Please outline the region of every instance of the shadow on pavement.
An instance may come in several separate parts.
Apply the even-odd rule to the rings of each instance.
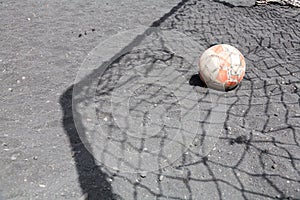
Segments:
[[[299,185],[300,167],[299,151],[300,147],[299,100],[299,76],[300,71],[298,66],[299,52],[299,12],[294,10],[282,9],[278,6],[251,7],[247,8],[224,5],[214,1],[192,1],[183,1],[170,12],[152,25],[182,32],[194,38],[200,46],[207,47],[214,43],[230,43],[242,50],[247,61],[247,70],[243,84],[234,91],[228,93],[226,104],[227,104],[226,120],[224,124],[225,133],[220,136],[218,146],[206,157],[201,157],[196,143],[192,150],[184,154],[169,170],[160,169],[144,179],[133,180],[132,176],[118,174],[115,178],[122,184],[127,194],[132,192],[132,199],[143,199],[146,195],[152,199],[225,199],[299,199],[300,195]],[[90,199],[113,199],[117,197],[113,192],[112,186],[107,180],[108,174],[104,173],[96,163],[94,156],[88,152],[82,143],[75,128],[72,112],[72,86],[61,97],[60,103],[64,110],[63,125],[70,140],[71,148],[77,168],[79,180],[83,193],[87,193]],[[193,75],[189,81],[190,85],[205,87],[198,75]],[[112,76],[116,73],[111,73],[105,78],[103,83],[106,89],[118,78]],[[121,137],[119,145],[136,145]],[[135,150],[140,153],[142,148]],[[120,69],[116,64],[115,70]],[[116,127],[110,126],[111,130]],[[112,91],[108,90],[107,95]]]
[[[192,76],[191,77],[189,81],[189,84],[193,86],[197,86],[206,88],[208,86],[204,83],[206,82],[204,82],[200,79],[199,74],[195,74]]]
[[[86,199],[92,200],[105,199],[116,199],[117,196],[113,194],[111,184],[107,181],[108,175],[101,171],[101,169],[96,164],[95,160],[93,156],[86,148],[82,142],[77,132],[74,122],[72,110],[72,99],[73,85],[67,89],[65,93],[61,96],[60,101],[63,111],[63,126],[67,135],[69,139],[72,155],[76,165],[78,176],[78,180],[82,189],[82,192]]]
[[[82,192],[86,199],[92,200],[107,199],[122,199],[121,197],[113,193],[111,184],[107,181],[108,175],[102,171],[96,163],[94,156],[90,153],[83,143],[76,129],[73,117],[72,102],[73,89],[74,85],[72,85],[61,95],[60,100],[60,104],[63,110],[63,125],[65,132],[68,136],[71,147],[72,154],[76,165],[78,175],[78,179]],[[152,23],[151,27],[155,27],[158,26],[187,2],[189,0],[183,0],[170,10],[170,12],[166,13],[163,17]],[[132,43],[139,43],[141,37],[137,37]],[[118,53],[115,57],[119,57]]]

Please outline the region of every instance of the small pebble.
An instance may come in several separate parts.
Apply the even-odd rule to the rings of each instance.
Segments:
[[[39,158],[36,156],[34,156],[33,159],[36,160]]]
[[[11,157],[11,161],[12,159],[13,161],[17,159],[18,158],[14,155],[12,155]]]
[[[8,88],[8,91],[12,92],[14,90],[12,88]]]
[[[194,146],[198,146],[200,144],[200,140],[197,138],[195,138],[194,143],[193,142]]]
[[[145,178],[147,174],[147,172],[143,172],[139,175],[143,178]]]
[[[102,120],[107,121],[108,121],[108,118],[106,117]]]
[[[162,181],[164,177],[165,176],[161,175],[160,174],[159,181]]]
[[[24,76],[22,76],[22,80],[25,80],[27,78]]]
[[[29,21],[32,19],[28,18],[26,19]]]
[[[115,171],[119,172],[119,171],[118,167],[113,167],[112,169]]]
[[[18,85],[21,81],[19,80],[17,80]]]
[[[46,185],[40,184],[39,183],[39,187],[44,188],[46,187]]]

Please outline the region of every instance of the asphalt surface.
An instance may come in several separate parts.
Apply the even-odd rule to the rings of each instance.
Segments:
[[[64,1],[39,2],[33,1],[1,2],[1,49],[0,53],[1,79],[1,124],[0,199],[300,199],[300,150],[299,146],[300,122],[299,90],[300,86],[300,9],[277,5],[254,6],[254,2],[226,1],[127,1],[122,3],[106,1],[85,3],[81,1],[68,2]],[[236,89],[227,93],[219,93],[200,86],[191,77],[197,72],[196,59],[201,52],[213,44],[228,43],[238,48],[246,58],[247,70],[242,84]],[[80,110],[81,105],[87,106],[95,102],[97,120],[107,135],[96,138],[108,145],[97,150],[86,135],[90,128]],[[199,119],[191,115],[192,123],[182,129],[188,133],[193,132],[193,141],[186,140],[183,136],[176,140],[167,134],[179,128],[175,125],[185,122],[181,112],[177,112],[180,106],[191,112],[195,110],[200,111]],[[109,110],[110,99],[118,99],[111,103],[116,103],[123,91],[132,93],[128,105],[133,121],[132,127],[125,123],[127,115],[114,115],[126,110]],[[115,48],[99,48],[103,53],[92,69],[86,69],[84,77],[79,74],[86,67],[84,58],[95,58],[92,50],[102,44],[119,43]],[[166,116],[169,123],[158,120],[152,124],[144,119],[142,128],[147,127],[145,133],[135,126],[147,109],[153,110],[154,119]],[[92,79],[97,81],[95,95],[90,100],[88,85]],[[152,138],[151,133],[161,126],[166,126],[164,134]],[[152,159],[143,154],[146,146],[148,151],[162,150]],[[170,159],[165,166],[160,163],[174,153],[178,157]],[[129,152],[137,154],[137,161],[125,155]],[[171,89],[175,94],[170,94],[166,89],[171,85],[179,86]],[[139,82],[137,75],[151,82]],[[139,33],[130,30],[142,25]],[[144,133],[148,136],[131,137],[135,134]],[[176,146],[172,149],[167,149],[167,142]],[[189,94],[197,94],[196,99],[190,98]],[[194,131],[194,122],[201,127]],[[111,62],[100,63],[104,58]],[[170,76],[164,75],[166,67]],[[207,129],[206,124],[211,124],[212,129]],[[122,35],[127,29],[130,35]],[[155,80],[160,87],[153,86]],[[126,133],[120,135],[120,128]],[[214,100],[217,104],[211,104],[210,100]],[[159,109],[152,108],[156,103]],[[157,30],[162,30],[162,34],[158,34]],[[217,112],[221,115],[208,114]]]

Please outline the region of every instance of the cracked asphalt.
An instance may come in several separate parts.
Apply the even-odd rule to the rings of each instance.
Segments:
[[[126,0],[121,2],[101,1],[42,1],[28,0],[24,1],[0,1],[1,30],[0,71],[1,86],[0,145],[0,199],[179,199],[300,199],[300,100],[300,12],[299,8],[274,4],[256,6],[254,1],[185,0],[147,1]],[[202,132],[197,134],[191,146],[181,145],[190,148],[183,150],[174,149],[179,159],[162,168],[157,160],[158,170],[146,173],[122,173],[122,169],[112,169],[96,158],[96,153],[89,150],[80,136],[80,130],[76,130],[76,122],[77,104],[71,101],[83,97],[72,94],[76,77],[85,59],[98,44],[109,40],[111,36],[139,27],[155,27],[168,33],[180,33],[168,47],[166,42],[149,29],[149,33],[128,42],[128,52],[109,63],[99,80],[94,100],[97,104],[97,116],[100,120],[104,114],[108,116],[102,126],[114,137],[105,138],[119,147],[128,147],[139,156],[146,146],[148,150],[164,147],[162,141],[173,141],[167,137],[158,137],[148,143],[128,137],[122,138],[110,118],[112,111],[108,109],[107,102],[115,94],[110,91],[118,91],[117,82],[125,76],[161,76],[160,70],[165,66],[186,78],[187,84],[194,93],[200,95],[199,99],[192,101],[190,105],[198,105],[199,109],[209,113],[209,99],[213,96],[221,102],[225,102],[224,117],[218,136],[208,145],[211,149],[205,155],[201,154],[206,141],[211,141],[205,131],[206,118],[201,115],[197,120],[203,127]],[[180,41],[180,35],[191,39],[196,45],[192,47],[183,43],[182,48],[195,53],[195,57],[212,44],[227,43],[237,47],[245,56],[247,67],[245,77],[238,89],[225,93],[215,93],[209,89],[188,84],[190,77],[197,72],[196,63],[192,63],[182,55],[177,55],[176,42]],[[163,90],[153,87],[149,90],[145,85],[134,92],[129,104],[130,109],[136,118],[140,117],[140,112],[157,103],[163,102],[172,106],[164,112],[175,122],[180,122],[181,117],[177,112],[178,104],[176,98]],[[117,148],[106,148],[101,153],[112,160]],[[112,57],[121,53],[118,49],[107,53]],[[161,152],[157,158],[168,157],[168,152]],[[89,80],[94,74],[83,77],[82,82]],[[173,82],[183,84],[178,79]],[[162,147],[154,146],[160,142]],[[158,120],[156,125],[163,126]],[[179,89],[177,95],[184,92]],[[151,67],[144,70],[142,66]],[[89,92],[82,89],[83,94]],[[128,162],[127,157],[121,158]]]

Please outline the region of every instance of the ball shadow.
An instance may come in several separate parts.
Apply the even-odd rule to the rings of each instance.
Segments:
[[[207,88],[207,87],[206,83],[201,80],[199,74],[196,74],[192,75],[189,81],[189,84],[192,86],[197,86],[205,88]]]
[[[192,86],[198,86],[204,88],[208,88],[208,87],[205,82],[201,80],[199,74],[196,74],[192,75],[189,81],[189,84]],[[240,84],[236,85],[232,87],[227,88],[226,87],[225,92],[229,92],[234,90],[239,87]]]

